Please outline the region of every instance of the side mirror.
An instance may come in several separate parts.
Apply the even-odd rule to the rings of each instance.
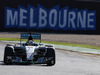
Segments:
[[[44,44],[40,43],[39,43],[40,46]]]
[[[22,45],[22,43],[18,43],[16,44]]]

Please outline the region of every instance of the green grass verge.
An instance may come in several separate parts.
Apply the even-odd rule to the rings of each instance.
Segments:
[[[57,42],[47,41],[43,41],[42,39],[42,43],[54,44],[59,45],[69,46],[80,47],[87,48],[96,49],[100,50],[100,47],[98,46],[85,45],[81,44],[68,43],[61,42]],[[18,38],[0,38],[0,41],[20,41],[20,39]],[[39,42],[39,40],[35,40],[35,42]],[[25,39],[21,41],[27,41]]]
[[[20,39],[16,38],[0,38],[0,41],[20,41]]]

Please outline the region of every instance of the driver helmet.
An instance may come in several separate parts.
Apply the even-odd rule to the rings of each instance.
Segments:
[[[32,45],[34,42],[31,40],[29,40],[27,41],[28,45]]]

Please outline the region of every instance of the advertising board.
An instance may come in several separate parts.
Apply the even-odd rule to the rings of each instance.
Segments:
[[[99,16],[100,9],[98,7],[100,3],[98,1],[80,0],[62,0],[64,1],[58,0],[24,0],[12,0],[6,1],[8,0],[3,0],[1,1],[0,2],[0,13],[1,11],[0,18],[0,31],[32,31],[41,32],[39,31],[46,32],[54,32],[74,33],[90,33],[94,34],[95,33],[99,34],[100,33],[99,28],[99,20],[100,14]]]

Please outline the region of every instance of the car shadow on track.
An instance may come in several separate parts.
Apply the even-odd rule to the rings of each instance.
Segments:
[[[3,61],[0,61],[0,66],[34,66],[45,67],[49,67],[45,64],[27,64],[17,63],[13,63],[10,65],[5,65]]]

